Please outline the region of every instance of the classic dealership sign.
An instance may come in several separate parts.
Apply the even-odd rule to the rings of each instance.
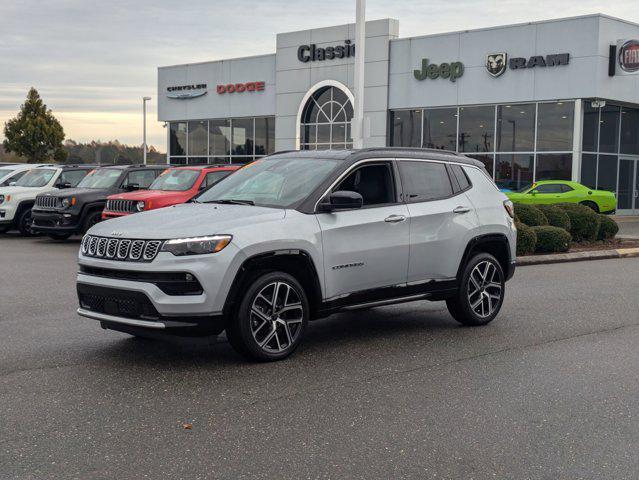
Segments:
[[[317,47],[316,44],[304,45],[299,46],[297,50],[297,57],[299,61],[304,63],[316,61],[320,61],[345,58],[354,57],[355,55],[355,44],[351,43],[351,40],[345,40],[343,45],[332,46],[328,47]]]
[[[570,53],[552,54],[543,56],[539,55],[527,58],[521,57],[514,57],[509,59],[506,52],[488,54],[486,58],[486,68],[489,74],[494,77],[500,77],[506,70],[507,64],[509,69],[514,70],[529,69],[539,67],[551,67],[568,65],[570,61]]]
[[[198,97],[207,94],[207,84],[201,84],[183,85],[175,86],[171,86],[167,87],[167,97],[177,99],[188,99]]]
[[[639,72],[639,40],[633,40],[620,41],[618,47],[618,60],[621,70],[627,73],[635,73]]]
[[[216,90],[218,94],[233,93],[253,92],[258,91],[264,91],[265,87],[265,81],[258,81],[254,82],[223,84],[217,85]]]
[[[422,81],[427,79],[434,80],[438,78],[448,79],[452,82],[454,82],[464,74],[464,65],[462,62],[442,63],[438,65],[436,64],[429,64],[429,59],[425,58],[422,59],[421,70],[414,70],[414,75],[415,79]]]

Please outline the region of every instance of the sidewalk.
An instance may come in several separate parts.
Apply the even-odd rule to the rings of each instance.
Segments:
[[[616,215],[611,217],[618,223],[620,229],[616,237],[622,238],[626,238],[639,239],[639,216],[620,216]]]

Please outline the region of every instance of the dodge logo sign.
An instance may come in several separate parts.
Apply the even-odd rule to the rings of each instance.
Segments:
[[[623,71],[631,73],[639,71],[639,40],[627,40],[619,49],[618,58],[620,67]]]
[[[506,70],[507,66],[507,53],[495,53],[487,55],[486,66],[488,73],[494,77],[498,77],[503,74]]]

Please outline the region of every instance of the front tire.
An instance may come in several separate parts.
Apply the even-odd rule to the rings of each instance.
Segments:
[[[286,358],[299,346],[308,322],[309,314],[309,305],[303,286],[292,276],[283,272],[272,272],[260,276],[252,282],[243,297],[235,316],[226,330],[227,337],[232,347],[239,353],[249,359],[260,361],[274,361]]]
[[[32,222],[32,218],[31,209],[27,208],[20,213],[17,224],[18,225],[18,229],[21,235],[26,237],[30,237],[34,235],[31,229]]]
[[[102,215],[101,211],[95,211],[89,213],[86,218],[83,225],[83,232],[85,233],[92,227],[101,221],[101,215]]]
[[[505,291],[505,277],[501,266],[494,256],[487,253],[478,253],[466,265],[462,274],[459,288],[456,296],[446,301],[449,312],[458,322],[468,326],[479,326],[488,324],[496,317],[502,307]]]

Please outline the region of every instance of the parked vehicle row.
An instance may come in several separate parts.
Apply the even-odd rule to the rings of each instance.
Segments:
[[[211,335],[225,331],[231,345],[240,353],[254,360],[269,361],[288,357],[301,343],[308,322],[336,312],[420,300],[445,300],[452,316],[464,325],[487,325],[499,312],[504,300],[505,282],[512,277],[515,267],[516,235],[513,204],[496,186],[480,162],[451,152],[430,150],[381,148],[352,151],[314,151],[278,153],[253,162],[202,193],[193,202],[124,216],[94,225],[81,240],[77,286],[81,316],[99,321],[102,327],[142,336],[152,331],[185,336]],[[166,172],[156,181],[168,185],[188,184],[185,172]],[[148,193],[140,202],[156,201]],[[115,211],[111,204],[105,215]]]
[[[164,166],[126,165],[100,166],[75,165],[69,166],[41,165],[6,167],[5,186],[0,186],[0,233],[16,228],[24,236],[42,233],[59,240],[68,238],[74,234],[82,234],[94,225],[104,219],[167,206],[188,201],[233,171],[238,166],[201,166],[179,167],[168,169]]]

